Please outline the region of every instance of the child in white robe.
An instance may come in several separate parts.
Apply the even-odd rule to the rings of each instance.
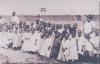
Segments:
[[[58,58],[58,60],[62,60],[61,56],[62,54],[62,46],[64,45],[62,45],[66,40],[64,36],[61,44],[61,45],[58,56],[57,60]]]
[[[85,46],[85,40],[84,42],[85,38],[82,33],[82,30],[78,30],[78,31],[77,35],[78,33],[77,38],[77,43],[76,41],[77,45],[78,57],[80,61],[83,61],[84,60],[84,56]]]
[[[61,45],[58,57],[58,60],[67,61],[69,60],[70,48],[70,43],[69,34],[65,34],[67,35],[63,38]]]
[[[21,41],[22,37],[21,33],[17,32],[19,31],[17,30],[14,31],[13,42],[13,49],[16,50],[20,49],[22,44],[22,39]]]
[[[7,35],[8,45],[9,43],[8,47],[11,48],[13,47],[13,38],[14,34],[12,30],[13,29],[9,29],[8,33],[7,31]]]
[[[40,55],[45,56],[46,52],[45,52],[47,47],[46,46],[46,41],[45,41],[48,37],[48,36],[47,32],[44,36],[43,34],[44,38],[43,36],[43,40],[42,44],[43,42],[42,47],[40,53]]]
[[[78,30],[77,42],[78,48],[78,53],[83,55],[84,52],[85,42],[84,40],[85,38],[82,33],[82,30]]]
[[[12,13],[12,18],[11,16],[12,23],[16,23],[19,24],[20,20],[18,16],[17,16],[15,11],[13,12]]]
[[[22,51],[30,51],[30,44],[31,40],[30,40],[32,36],[32,33],[31,35],[30,30],[26,30],[28,31],[23,34],[23,37],[24,41],[23,39],[24,42],[22,46]]]
[[[37,31],[36,30],[33,36],[32,35],[33,43],[34,43],[33,46],[34,47],[33,51],[37,53],[39,53],[39,48],[40,40],[39,42],[40,38],[40,33]]]
[[[69,60],[76,61],[74,60],[78,60],[78,55],[76,42],[76,38],[74,34],[72,34],[70,45],[70,49]]]
[[[34,47],[35,41],[35,35],[34,37],[35,33],[35,29],[34,28],[31,32],[32,37],[31,35],[29,46],[30,44],[29,51],[32,52],[36,52],[34,51],[35,45]]]
[[[54,38],[54,36],[52,36],[48,35],[48,39],[47,37],[44,44],[45,49],[44,50],[45,54],[43,55],[49,58],[50,57],[51,49],[53,44]]]
[[[5,48],[9,48],[10,43],[11,45],[12,47],[12,38],[13,34],[11,34],[10,29],[8,33],[8,29],[5,28],[2,33],[2,38],[1,43],[2,41],[2,46]]]

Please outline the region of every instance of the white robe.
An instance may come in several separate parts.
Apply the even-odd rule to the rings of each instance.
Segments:
[[[88,40],[89,39],[85,39],[85,50],[93,52],[91,51],[93,51],[93,47]]]
[[[17,47],[22,45],[21,41],[22,37],[20,34],[20,33],[15,34],[14,32],[13,41],[13,47]]]
[[[50,57],[51,49],[53,44],[54,38],[52,35],[51,37],[50,37],[46,39],[45,38],[44,45],[42,46],[41,55],[48,57]]]
[[[93,27],[94,29],[95,27],[95,22],[91,21],[92,22],[85,22],[83,26],[84,30],[84,33],[87,34],[91,32]]]
[[[70,50],[69,59],[76,60],[78,60],[78,55],[76,43],[76,37],[72,38],[71,39],[70,46]]]
[[[8,43],[12,43],[13,35],[13,33],[5,32],[0,33],[2,34],[1,37],[1,45],[0,46],[7,48],[7,46],[10,44]]]
[[[19,24],[20,20],[18,16],[13,16],[15,17],[11,17],[13,23],[15,23]]]
[[[0,32],[0,47],[1,47],[5,46],[3,42],[3,36],[4,38],[3,32]]]
[[[34,45],[30,47],[32,47],[32,51],[34,52],[38,51],[39,53],[39,44],[42,43],[38,40],[40,40],[40,32],[39,34],[36,30],[34,34],[31,38],[31,44],[32,44]],[[33,47],[34,47],[34,48],[33,49]]]
[[[83,51],[82,50],[83,46],[85,46],[85,40],[84,42],[85,37],[83,36],[79,37],[77,37],[78,43],[77,41],[78,45],[78,53],[83,54],[85,52]]]
[[[91,38],[90,40],[91,44],[92,42],[93,44],[96,48],[99,48],[99,44],[100,40],[99,42],[100,38],[99,36],[95,36]],[[93,52],[97,54],[99,52],[93,48]]]
[[[71,43],[70,39],[64,40],[66,39],[63,39],[60,49],[58,57],[58,59],[64,61],[69,59],[70,49],[70,41]],[[62,50],[65,49],[67,50],[64,51]],[[66,49],[66,48],[67,48],[68,49]]]
[[[7,32],[9,33],[7,35],[8,43],[13,43],[13,39],[14,33]]]
[[[30,41],[32,34],[30,33],[25,33],[24,32],[23,37],[24,42],[22,46],[22,51],[30,51],[30,45],[31,39]]]
[[[35,34],[32,34],[32,36],[30,40],[31,40],[30,45],[30,51],[36,52],[38,49],[36,45],[37,41],[36,43],[37,36],[36,38],[37,34],[33,33]]]

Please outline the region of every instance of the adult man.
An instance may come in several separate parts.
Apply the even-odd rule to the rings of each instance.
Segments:
[[[13,24],[19,24],[20,20],[18,16],[17,17],[15,10],[14,12],[13,10],[11,19]]]
[[[96,29],[95,32],[95,34],[91,36],[90,42],[93,44],[94,54],[98,54],[98,50],[97,50],[99,47],[100,42],[99,44],[100,40],[99,42],[100,35],[99,37],[100,34],[99,29]]]
[[[91,34],[94,32],[95,28],[95,22],[92,21],[92,16],[87,16],[87,22],[86,20],[83,26],[83,28],[84,36],[88,39],[89,39]]]
[[[95,30],[95,26],[96,28],[95,23],[93,20],[92,22],[93,16],[89,15],[87,17],[86,15],[87,19],[87,22],[86,20],[83,26],[83,33],[85,37],[85,54],[84,52],[85,60],[88,61],[92,61],[93,52],[93,48],[95,48],[92,42],[90,41],[91,37],[93,34]]]

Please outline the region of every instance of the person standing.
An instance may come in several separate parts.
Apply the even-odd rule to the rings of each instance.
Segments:
[[[85,37],[83,35],[82,30],[78,30],[78,31],[77,35],[78,33],[77,40],[77,46],[78,56],[79,60],[83,61],[81,60],[83,60],[83,56],[85,49],[85,40],[84,42]]]
[[[59,53],[62,40],[62,34],[58,32],[57,33],[55,36],[53,44],[51,51],[50,59],[51,58],[57,59],[58,57],[58,55]]]
[[[25,33],[23,35],[23,42],[24,40],[21,50],[26,52],[30,51],[30,44],[31,40],[30,40],[32,36],[31,32],[30,34],[30,29],[27,29]]]
[[[19,25],[20,20],[18,16],[17,16],[15,11],[13,11],[12,14],[11,20],[12,22],[11,23],[15,25],[15,24]]]
[[[95,31],[95,27],[96,27],[94,20],[93,22],[92,19],[94,17],[90,16],[87,16],[87,21],[84,22],[83,26],[83,30],[84,36],[88,39],[89,39],[91,34]]]
[[[69,37],[70,37],[70,34],[66,33],[65,36],[62,41],[59,53],[58,58],[58,60],[64,61],[65,62],[69,60],[70,48],[70,43],[71,41]]]
[[[76,37],[75,33],[72,33],[70,45],[70,49],[69,60],[73,60],[72,61],[78,60],[78,55],[76,42]]]

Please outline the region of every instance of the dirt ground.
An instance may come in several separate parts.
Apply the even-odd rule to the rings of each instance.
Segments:
[[[76,61],[72,63],[66,63],[62,62],[52,59],[47,58],[42,56],[40,56],[36,54],[30,54],[20,51],[14,51],[10,49],[8,49],[0,48],[0,64],[100,64],[100,63],[93,63],[87,62],[89,63]]]

